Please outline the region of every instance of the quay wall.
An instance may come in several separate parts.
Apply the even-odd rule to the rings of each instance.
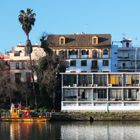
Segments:
[[[56,112],[52,114],[52,119],[50,120],[55,121],[140,121],[140,112]]]

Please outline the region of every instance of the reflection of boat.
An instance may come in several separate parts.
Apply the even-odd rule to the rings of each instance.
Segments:
[[[0,118],[0,121],[15,122],[46,122],[50,120],[50,117],[37,117],[23,118],[25,117],[14,118],[10,117],[12,118],[8,117],[10,118]]]

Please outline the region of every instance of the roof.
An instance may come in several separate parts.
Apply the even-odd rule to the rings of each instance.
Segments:
[[[104,46],[111,47],[111,34],[62,34],[60,35],[48,35],[47,41],[48,45],[48,47],[94,47],[101,46],[106,47]],[[98,44],[94,45],[92,43],[92,37],[94,37],[94,36],[98,37]],[[65,39],[65,43],[64,45],[60,45],[59,43],[59,39],[60,37],[64,37]]]
[[[25,45],[17,45],[17,47],[25,47]],[[40,47],[40,45],[32,45],[32,47]]]

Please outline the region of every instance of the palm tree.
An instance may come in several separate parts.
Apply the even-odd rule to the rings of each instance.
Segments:
[[[26,11],[22,10],[21,10],[19,15],[18,18],[18,19],[22,26],[22,28],[25,33],[27,38],[26,43],[25,50],[26,54],[28,54],[30,59],[31,75],[33,83],[32,82],[33,88],[33,93],[35,96],[35,105],[37,105],[36,99],[35,88],[34,77],[34,73],[33,69],[31,56],[32,50],[32,46],[31,42],[29,38],[29,34],[32,28],[33,25],[34,27],[35,19],[36,14],[32,12],[34,11],[33,10],[28,8],[27,9]]]
[[[29,34],[32,28],[33,25],[34,27],[35,19],[36,14],[32,12],[34,11],[33,10],[28,8],[27,9],[26,11],[22,10],[21,9],[20,13],[18,17],[20,23],[21,23],[23,31],[25,32],[27,39],[26,45],[27,49],[26,52],[27,54],[31,54],[32,50],[32,47],[31,42],[29,38]]]

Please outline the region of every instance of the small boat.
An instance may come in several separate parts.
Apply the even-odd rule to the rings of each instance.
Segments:
[[[27,109],[23,109],[15,108],[15,107],[13,104],[11,105],[10,116],[6,117],[8,116],[4,116],[0,117],[0,122],[46,122],[50,120],[51,118],[51,113],[46,113],[46,114],[44,117],[43,115],[33,116],[31,114],[31,110]]]

